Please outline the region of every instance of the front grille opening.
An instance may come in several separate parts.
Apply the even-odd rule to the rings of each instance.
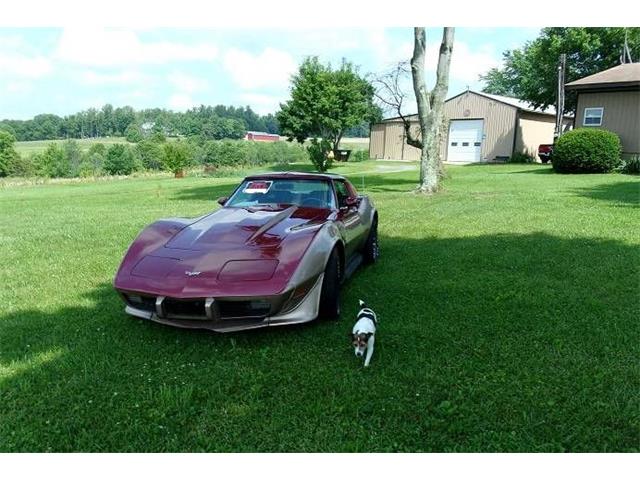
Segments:
[[[252,300],[250,301],[219,301],[218,306],[220,313],[221,319],[242,318],[263,318],[267,316],[271,308],[270,302],[262,300]]]
[[[126,294],[125,296],[129,304],[133,307],[141,310],[150,311],[155,311],[155,305],[156,297],[143,295],[133,294]]]
[[[163,305],[164,310],[167,316],[182,316],[189,317],[206,318],[205,305],[205,300],[180,300],[169,298],[165,298]]]

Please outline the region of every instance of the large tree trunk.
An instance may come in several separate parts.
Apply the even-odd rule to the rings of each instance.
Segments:
[[[425,62],[426,36],[424,27],[414,27],[414,48],[411,66],[414,92],[416,97],[422,142],[419,192],[429,194],[436,192],[439,188],[442,174],[440,158],[439,131],[442,122],[444,102],[448,88],[449,71],[454,39],[454,27],[444,27],[438,62],[435,87],[431,93],[427,91],[425,79]]]

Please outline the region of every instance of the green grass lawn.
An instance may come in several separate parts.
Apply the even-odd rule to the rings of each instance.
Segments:
[[[343,318],[294,327],[222,335],[171,328],[128,317],[110,282],[127,247],[142,227],[160,217],[199,215],[217,207],[214,199],[230,192],[239,178],[157,178],[0,188],[0,242],[3,259],[0,271],[0,451],[637,451],[640,447],[640,208],[640,182],[637,177],[618,175],[555,175],[544,165],[450,166],[444,192],[430,198],[411,194],[417,174],[415,169],[393,173],[395,164],[364,163],[338,166],[373,198],[380,212],[381,259],[376,265],[360,270],[343,289]],[[360,297],[376,309],[381,321],[371,368],[363,369],[347,341]]]

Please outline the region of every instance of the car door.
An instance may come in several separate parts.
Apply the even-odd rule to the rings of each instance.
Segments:
[[[345,252],[348,262],[359,247],[359,238],[363,229],[363,225],[357,204],[348,205],[347,200],[357,198],[355,192],[352,187],[343,180],[335,179],[334,184],[338,209],[337,220],[337,224],[345,243]]]

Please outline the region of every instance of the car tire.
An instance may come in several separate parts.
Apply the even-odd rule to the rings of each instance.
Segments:
[[[379,256],[379,248],[377,226],[377,218],[374,220],[365,244],[363,251],[363,262],[366,264],[371,264],[375,263]]]
[[[339,254],[335,247],[330,255],[325,268],[323,282],[321,292],[319,309],[320,317],[332,319],[339,317],[340,313],[340,282],[341,268]]]

